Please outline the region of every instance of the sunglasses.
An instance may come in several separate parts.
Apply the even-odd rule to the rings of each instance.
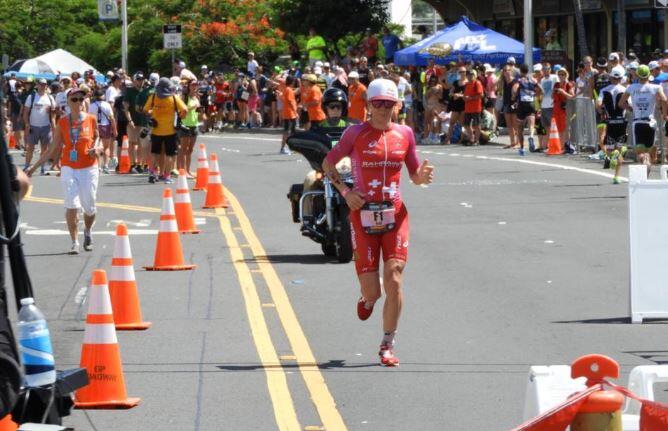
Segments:
[[[76,103],[83,102],[84,100],[84,98],[82,97],[73,97],[69,99],[69,100]]]
[[[372,100],[371,103],[372,106],[377,109],[384,108],[389,109],[394,107],[396,103],[395,101],[387,100]]]
[[[342,105],[340,104],[331,104],[327,105],[328,110],[329,109],[338,110],[342,110]]]
[[[467,73],[465,72],[467,71],[458,71],[458,73],[463,74]]]

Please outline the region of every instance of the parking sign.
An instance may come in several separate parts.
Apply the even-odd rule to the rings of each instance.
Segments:
[[[182,42],[181,25],[177,24],[171,24],[169,25],[163,25],[163,35],[164,49],[178,49],[182,48]]]

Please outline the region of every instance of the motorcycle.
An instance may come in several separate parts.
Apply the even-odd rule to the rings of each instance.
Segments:
[[[320,129],[323,133],[316,133],[311,131],[295,133],[286,140],[290,150],[302,154],[316,172],[316,180],[313,189],[305,192],[303,183],[292,185],[287,195],[291,203],[293,223],[301,223],[301,234],[320,244],[324,255],[331,257],[336,257],[339,262],[344,263],[351,261],[353,253],[349,217],[349,209],[345,200],[323,172],[322,163],[326,155],[337,142],[343,132],[341,128]],[[351,188],[353,187],[352,175],[348,173],[342,175],[343,182]],[[311,211],[307,214],[304,203],[309,200]]]

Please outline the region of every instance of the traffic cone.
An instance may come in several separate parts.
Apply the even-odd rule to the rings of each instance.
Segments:
[[[19,428],[17,423],[13,421],[12,416],[13,415],[9,414],[0,420],[0,431],[15,431]]]
[[[196,226],[194,218],[185,170],[180,168],[177,183],[177,188],[174,200],[176,217],[179,233],[184,233],[197,234],[201,232]]]
[[[562,153],[560,141],[559,134],[555,118],[552,118],[551,121],[550,131],[548,145],[548,151],[545,153],[548,155],[561,155]]]
[[[14,135],[14,134],[13,132],[9,134],[9,149],[15,149],[16,147],[16,141]]]
[[[210,158],[211,162],[207,187],[205,202],[202,208],[227,208],[228,206],[224,195],[222,182],[219,170],[219,167],[216,153],[211,153]]]
[[[196,183],[193,189],[195,191],[206,190],[208,182],[209,170],[209,166],[207,158],[206,148],[204,144],[200,143],[199,146],[197,156],[197,161],[198,163],[196,175]]]
[[[109,291],[113,312],[115,327],[118,330],[144,330],[151,326],[151,322],[144,322],[142,316],[135,276],[128,232],[126,225],[121,223],[116,228],[116,236],[109,280]]]
[[[88,385],[76,391],[75,407],[82,409],[129,409],[139,404],[140,399],[127,397],[120,353],[117,340],[105,270],[94,270],[89,295],[89,305],[81,356],[80,367],[86,368],[89,381]]]
[[[129,174],[131,167],[131,163],[129,155],[129,143],[127,135],[123,135],[122,144],[120,157],[119,164],[119,171],[118,169],[119,174]]]
[[[178,231],[171,189],[165,188],[163,195],[163,202],[160,225],[155,252],[154,265],[149,267],[143,267],[147,270],[189,270],[195,268],[197,265],[187,264],[184,263],[183,253]]]

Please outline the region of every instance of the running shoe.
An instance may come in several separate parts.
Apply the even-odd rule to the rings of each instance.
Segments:
[[[148,182],[152,184],[156,183],[157,179],[155,174],[151,172],[149,175],[148,180]]]
[[[279,152],[279,154],[290,155],[291,155],[291,151],[285,147],[283,147]]]
[[[170,177],[165,177],[163,180],[165,184],[173,184],[174,182],[174,180]]]
[[[536,152],[536,148],[534,140],[534,138],[530,136],[528,139],[529,147],[529,151],[533,153],[534,152]]]
[[[73,242],[71,246],[71,248],[69,252],[70,255],[75,255],[79,254],[80,250],[80,246],[78,242]]]
[[[522,148],[521,148],[518,150],[518,154],[521,156],[525,156],[525,150]]]
[[[611,159],[608,157],[607,156],[604,160],[603,169],[609,169],[611,165]]]
[[[620,181],[619,177],[615,176],[613,178],[613,184],[620,184],[621,181]]]
[[[400,361],[394,354],[392,346],[385,344],[380,346],[379,356],[380,358],[380,365],[390,367],[398,366]]]
[[[357,314],[359,319],[363,321],[367,320],[371,315],[373,311],[373,306],[369,309],[368,310],[365,306],[366,302],[363,297],[360,297],[357,304]]]
[[[137,168],[138,167],[132,167],[130,171],[131,174],[138,174],[139,172]]]
[[[102,173],[107,174],[111,173],[110,172],[108,168],[107,167],[103,167],[102,169]]]
[[[90,231],[88,232],[84,231],[84,240],[83,247],[85,251],[92,251],[93,249],[92,235]]]

